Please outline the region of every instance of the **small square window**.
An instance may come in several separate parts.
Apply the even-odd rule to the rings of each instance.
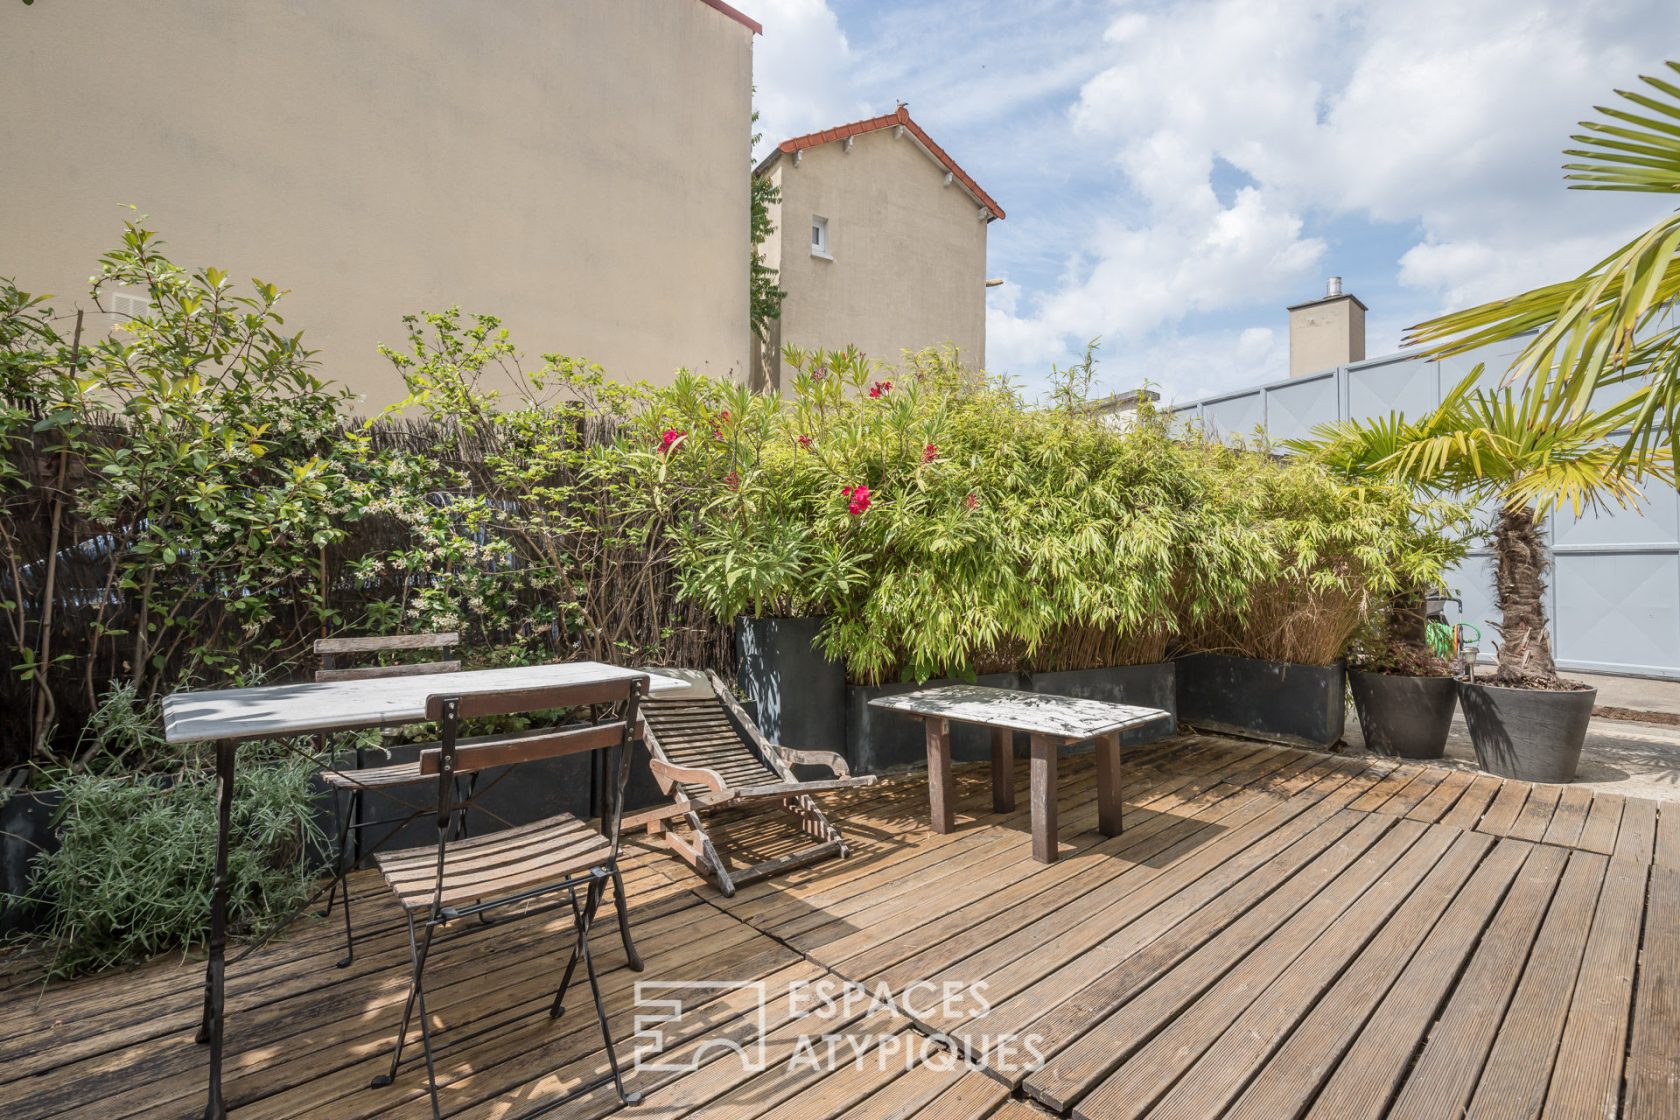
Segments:
[[[821,216],[813,216],[811,224],[811,255],[825,258],[832,259],[829,247],[828,224],[828,219]]]

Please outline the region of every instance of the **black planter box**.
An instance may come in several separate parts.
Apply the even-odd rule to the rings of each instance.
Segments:
[[[1292,745],[1327,749],[1343,737],[1346,709],[1345,663],[1338,661],[1326,667],[1208,654],[1191,654],[1177,660],[1178,719],[1197,728]]]
[[[1173,735],[1177,729],[1176,663],[1169,661],[1148,664],[1026,674],[1027,688],[1036,693],[1059,695],[1161,709],[1169,713],[1168,718],[1122,732],[1122,745],[1138,745]]]
[[[58,831],[52,819],[62,800],[62,792],[55,788],[41,791],[25,791],[12,794],[0,805],[0,934],[37,928],[46,916],[41,909],[15,901],[25,896],[28,887],[32,862],[37,855],[57,850],[59,846]]]
[[[845,725],[847,758],[854,772],[873,773],[926,766],[926,740],[923,722],[900,714],[869,708],[869,702],[877,698],[961,683],[972,683],[993,687],[1019,689],[1024,687],[1023,675],[1016,673],[980,675],[973,683],[940,678],[923,682],[848,687]],[[950,730],[953,761],[988,761],[991,756],[991,736],[988,728],[953,723]]]
[[[823,622],[818,618],[757,618],[742,616],[736,619],[737,677],[741,689],[756,705],[758,725],[770,742],[793,748],[844,752],[846,748],[846,685],[843,665],[828,658],[815,643]]]

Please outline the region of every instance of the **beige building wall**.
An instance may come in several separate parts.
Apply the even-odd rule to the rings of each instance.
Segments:
[[[184,266],[212,265],[291,288],[282,311],[324,362],[324,371],[380,406],[403,396],[401,383],[374,346],[403,341],[402,314],[450,306],[500,315],[525,353],[557,352],[594,359],[619,378],[667,381],[679,365],[716,375],[746,375],[752,30],[701,0],[262,0],[50,1],[29,6],[0,4],[0,270],[28,291],[56,293],[59,310],[87,307],[86,281],[135,204]]]
[[[984,365],[987,222],[980,219],[980,204],[957,182],[945,185],[946,169],[928,156],[910,135],[888,128],[854,137],[849,153],[843,140],[802,149],[797,165],[792,154],[779,154],[765,171],[781,188],[776,237],[766,245],[766,260],[780,268],[778,283],[787,291],[776,341],[811,348],[839,348],[851,343],[884,362],[898,362],[903,350],[950,343],[958,347],[966,364]],[[831,260],[812,255],[810,223],[814,216],[826,217]],[[772,364],[769,384],[780,385]]]

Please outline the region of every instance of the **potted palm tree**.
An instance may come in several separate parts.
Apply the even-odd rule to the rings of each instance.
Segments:
[[[1316,455],[1340,458],[1364,472],[1405,481],[1432,495],[1463,495],[1493,506],[1492,544],[1496,562],[1497,662],[1490,678],[1461,680],[1456,688],[1482,769],[1503,776],[1545,782],[1572,781],[1597,691],[1560,677],[1553,659],[1545,601],[1548,554],[1542,532],[1546,516],[1566,505],[1577,515],[1612,501],[1628,507],[1641,501],[1640,480],[1645,475],[1673,483],[1672,459],[1664,448],[1630,459],[1606,441],[1645,406],[1645,389],[1602,411],[1574,416],[1547,413],[1538,395],[1474,388],[1483,371],[1480,365],[1430,415],[1413,422],[1399,416],[1325,426],[1317,430]]]
[[[1414,501],[1410,520],[1392,549],[1396,588],[1349,651],[1347,678],[1366,746],[1375,753],[1413,759],[1442,758],[1459,698],[1451,666],[1428,644],[1426,594],[1467,551],[1468,510],[1463,502],[1420,497]],[[1354,485],[1385,479],[1387,461],[1414,432],[1402,417],[1393,415],[1357,425],[1326,425],[1315,430],[1314,438],[1286,441],[1285,448],[1316,461]]]

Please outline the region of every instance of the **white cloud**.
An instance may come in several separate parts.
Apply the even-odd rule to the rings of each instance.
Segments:
[[[755,41],[753,66],[761,141],[755,157],[760,157],[781,140],[873,114],[852,91],[851,71],[855,60],[835,13],[824,0],[761,0],[752,11],[763,27],[763,35]]]
[[[1103,370],[1113,379],[1151,377],[1176,399],[1287,373],[1283,306],[1318,290],[1325,273],[1365,270],[1360,293],[1379,291],[1368,336],[1372,355],[1389,351],[1407,322],[1577,272],[1653,216],[1651,199],[1564,191],[1558,156],[1576,122],[1639,72],[1651,73],[1680,34],[1680,6],[1668,0],[1270,0],[1119,0],[1104,7],[1074,0],[911,0],[883,9],[834,8],[820,0],[765,0],[756,66],[767,140],[885,111],[901,97],[1011,212],[992,232],[992,274],[1010,281],[988,297],[988,365],[1034,384],[1101,334]]]
[[[1180,325],[1206,314],[1262,315],[1277,322],[1284,303],[1336,267],[1314,226],[1337,217],[1414,225],[1416,242],[1396,260],[1390,283],[1415,293],[1412,321],[1442,309],[1513,292],[1587,267],[1617,237],[1650,219],[1649,201],[1602,195],[1566,197],[1557,168],[1568,132],[1611,88],[1659,61],[1647,47],[1680,34],[1680,8],[1661,0],[1617,0],[1585,7],[1570,0],[1541,0],[1518,7],[1493,0],[1410,0],[1406,4],[1205,0],[1201,3],[1131,4],[1115,16],[1104,39],[1110,57],[1068,110],[1068,127],[1120,171],[1114,194],[1141,201],[1141,214],[1095,230],[1081,271],[1054,289],[1018,300],[1020,325],[994,308],[992,365],[1031,364],[1033,344],[1064,356],[1076,340],[1100,332],[1166,355],[1188,353]],[[1240,170],[1250,182],[1226,205],[1212,201],[1216,160]],[[1216,327],[1197,359],[1223,354],[1241,362],[1227,327]],[[1286,371],[1281,347],[1274,376]]]

